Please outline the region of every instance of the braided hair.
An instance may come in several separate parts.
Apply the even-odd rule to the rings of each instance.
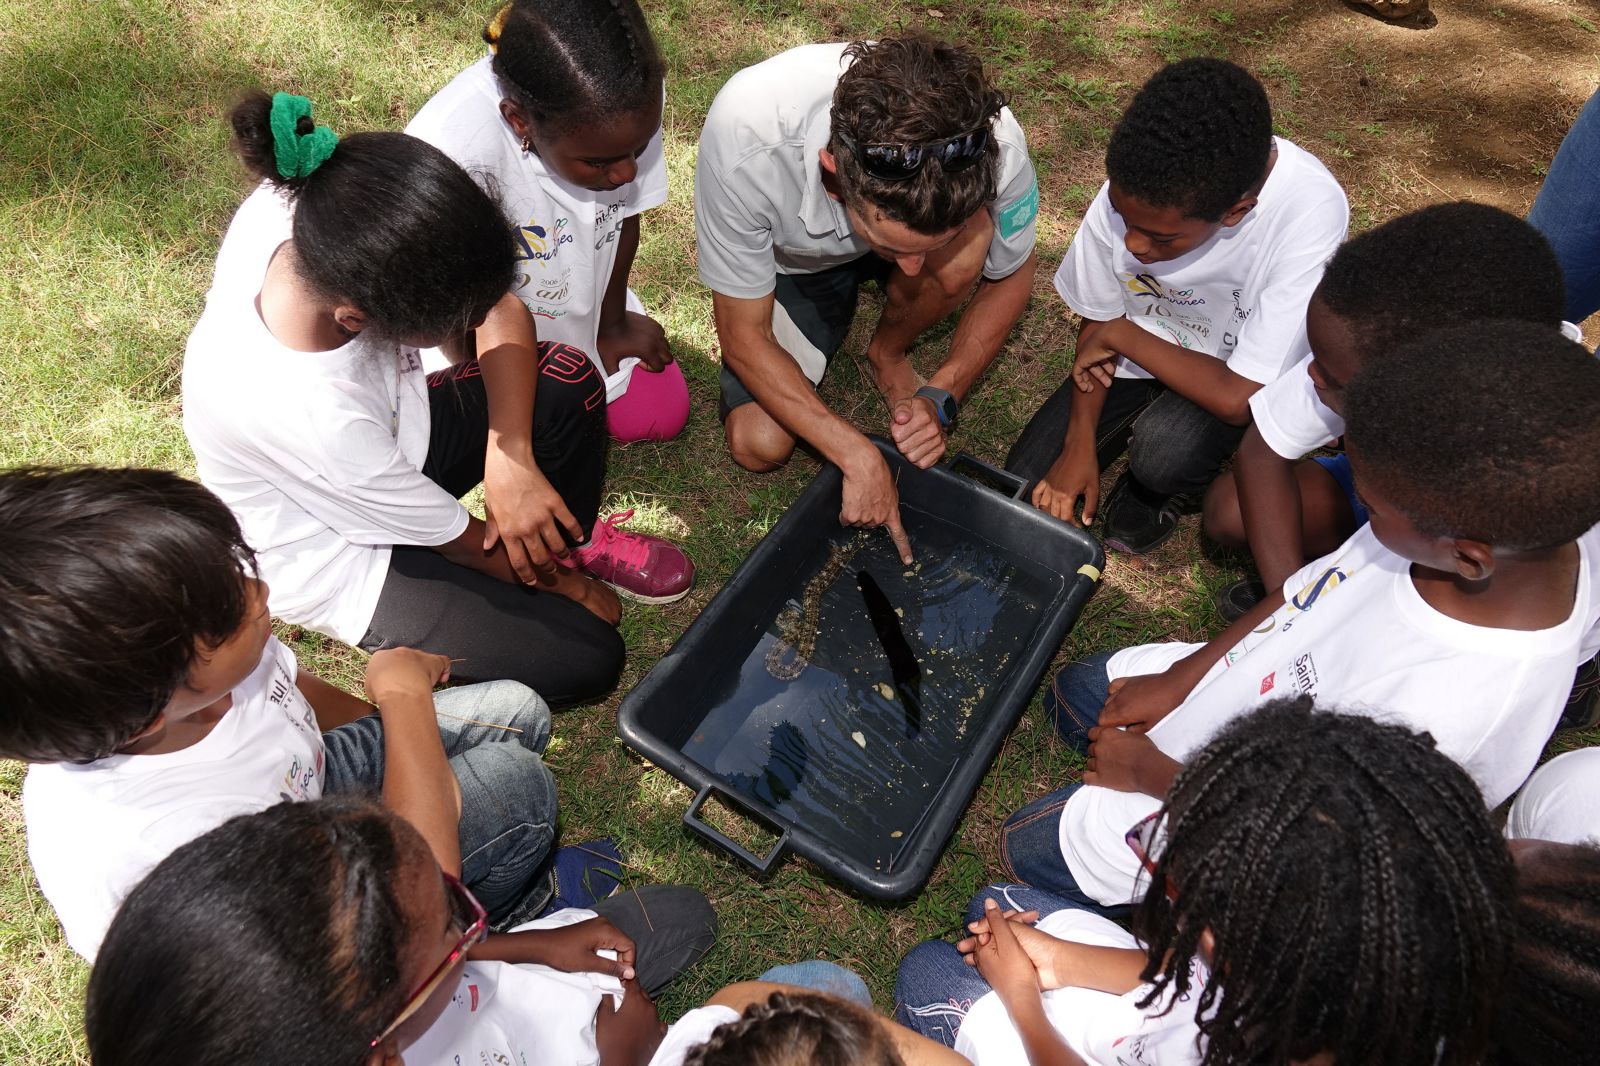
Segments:
[[[87,989],[86,1030],[96,1066],[161,1062],[248,1062],[258,1066],[301,1066],[310,1055],[329,1066],[358,1066],[366,1060],[369,1041],[397,1015],[406,997],[400,957],[408,920],[394,889],[400,857],[396,818],[368,799],[339,798],[303,803],[281,803],[258,814],[238,817],[173,852],[128,896],[103,941]]]
[[[873,1014],[848,1001],[812,993],[774,992],[765,1002],[749,1005],[740,1018],[717,1028],[708,1041],[685,1056],[684,1066],[903,1066],[903,1061]]]
[[[666,68],[642,11],[635,0],[513,0],[484,35],[494,49],[492,68],[503,92],[536,126],[560,133],[599,117],[636,112],[659,102]]]
[[[1580,1064],[1600,1062],[1600,1046],[1594,1039],[1594,1019],[1600,1010],[1600,847],[1539,842],[1518,852],[1514,954],[1493,1025],[1494,1051],[1489,1060],[1499,1066],[1545,1066],[1552,1063]]]
[[[1365,717],[1314,710],[1310,696],[1268,704],[1224,728],[1179,774],[1163,812],[1166,841],[1153,877],[1171,891],[1149,890],[1134,917],[1150,956],[1142,978],[1155,986],[1140,1007],[1192,997],[1206,1046],[1202,1063],[1286,1064],[1329,1052],[1335,1062],[1438,1066],[1475,1062],[1485,1046],[1498,983],[1511,951],[1511,862],[1471,778],[1435,749],[1431,736]],[[1191,966],[1208,931],[1214,943],[1209,982],[1200,990]]]

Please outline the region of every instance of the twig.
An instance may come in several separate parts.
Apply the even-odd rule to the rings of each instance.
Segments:
[[[437,717],[442,717],[469,724],[489,728],[502,730],[511,733],[520,735],[524,733],[523,729],[507,725],[483,721],[447,713],[436,709],[435,713]]]

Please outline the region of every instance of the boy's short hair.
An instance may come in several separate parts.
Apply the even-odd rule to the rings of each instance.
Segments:
[[[1363,368],[1347,386],[1345,414],[1349,439],[1365,476],[1427,536],[1477,540],[1505,550],[1545,549],[1573,542],[1600,519],[1600,479],[1594,472],[1600,449],[1600,364],[1580,345],[1567,339],[1554,327],[1508,322],[1471,322],[1432,333]]]
[[[1152,76],[1134,97],[1113,131],[1106,153],[1106,173],[1120,190],[1152,206],[1179,208],[1187,216],[1216,223],[1265,175],[1272,146],[1271,107],[1262,85],[1241,66],[1216,58],[1192,58],[1170,64]]]
[[[34,762],[86,762],[114,754],[147,728],[170,701],[202,650],[220,644],[241,627],[248,606],[244,576],[255,572],[254,558],[231,511],[204,487],[163,470],[83,468],[23,468],[0,473],[0,687],[7,705],[0,717],[0,756]]]
[[[1524,220],[1492,206],[1463,201],[1433,205],[1396,218],[1346,241],[1329,261],[1315,296],[1349,326],[1361,351],[1368,353],[1409,342],[1443,325],[1470,320],[1514,320],[1552,326],[1560,322],[1567,299],[1560,265],[1546,238]]]
[[[969,50],[919,34],[851,44],[844,53],[853,60],[837,81],[830,112],[832,128],[845,133],[860,145],[884,143],[925,144],[962,134],[994,122],[1004,102],[987,78],[981,60]],[[866,200],[892,219],[923,235],[941,234],[955,228],[993,201],[997,194],[999,148],[992,136],[982,160],[959,171],[946,171],[937,158],[929,158],[918,173],[902,181],[888,181],[868,175],[847,144],[830,134],[829,149],[836,161],[841,194],[852,206]]]

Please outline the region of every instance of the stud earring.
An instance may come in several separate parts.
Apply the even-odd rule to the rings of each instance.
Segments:
[[[521,147],[524,153],[532,154],[534,149],[531,137],[524,137],[521,142]]]

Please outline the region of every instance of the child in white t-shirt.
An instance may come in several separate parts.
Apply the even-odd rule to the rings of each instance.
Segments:
[[[613,438],[622,442],[671,439],[684,427],[690,400],[682,372],[673,359],[662,326],[646,314],[627,284],[640,240],[640,215],[667,201],[668,186],[662,139],[665,67],[642,12],[633,0],[607,5],[584,0],[518,0],[503,7],[484,34],[492,52],[458,75],[428,101],[406,130],[446,152],[498,198],[517,242],[516,293],[532,312],[540,339],[561,341],[586,352],[606,380],[608,424]]]
[[[89,986],[85,1026],[96,1063],[248,1062],[255,1066],[296,1066],[309,1060],[338,1066],[448,1066],[461,1063],[521,1063],[557,1066],[635,1066],[648,1060],[663,1034],[652,996],[710,949],[717,921],[703,895],[690,888],[651,886],[614,895],[587,909],[566,909],[502,935],[489,935],[486,913],[470,891],[441,868],[427,844],[409,823],[367,800],[340,798],[273,809],[233,820],[171,854],[131,895],[109,932]]]
[[[1305,696],[1274,702],[1228,725],[1181,772],[1163,809],[1126,833],[1124,845],[1152,886],[1133,918],[1139,936],[1048,892],[1019,885],[995,885],[975,898],[966,918],[972,935],[958,943],[925,941],[902,961],[895,994],[900,1021],[953,1047],[977,1066],[1088,1064],[1092,1066],[1188,1066],[1215,1063],[1383,1062],[1389,1064],[1477,1063],[1511,938],[1512,868],[1474,784],[1424,735],[1367,717],[1317,711]]]
[[[367,704],[298,669],[294,655],[271,634],[266,591],[232,513],[201,486],[160,470],[20,470],[0,475],[0,686],[9,694],[0,725],[0,756],[32,763],[21,791],[30,860],[72,948],[92,960],[123,897],[166,854],[235,815],[339,792],[372,791],[418,827],[442,862],[479,888],[497,921],[514,922],[537,912],[551,892],[545,862],[555,834],[555,781],[539,757],[549,736],[550,712],[537,695],[512,681],[469,686],[431,695],[450,670],[445,658],[399,647],[374,654],[366,675]]]
[[[1343,436],[1342,390],[1363,365],[1434,329],[1468,320],[1511,320],[1550,326],[1558,323],[1565,296],[1559,264],[1545,239],[1522,219],[1487,205],[1460,202],[1431,206],[1389,221],[1346,242],[1332,257],[1305,312],[1305,331],[1311,354],[1249,398],[1253,422],[1245,432],[1232,468],[1218,477],[1204,496],[1204,531],[1218,544],[1252,551],[1261,581],[1240,583],[1219,593],[1219,614],[1229,623],[1307,562],[1335,550],[1367,519],[1353,492],[1346,456],[1302,458]],[[1436,369],[1440,376],[1455,372],[1448,361]]]
[[[1009,818],[1002,832],[1002,860],[1012,878],[1100,908],[1136,900],[1138,867],[1121,842],[1127,827],[1158,808],[1176,770],[1224,724],[1254,704],[1287,694],[1308,693],[1356,712],[1368,711],[1431,733],[1442,751],[1469,771],[1492,806],[1507,800],[1534,767],[1561,713],[1576,665],[1600,646],[1600,482],[1593,477],[1593,456],[1600,451],[1600,367],[1588,352],[1550,327],[1487,321],[1437,331],[1365,368],[1346,390],[1347,443],[1358,488],[1371,521],[1336,552],[1308,565],[1209,644],[1154,644],[1091,656],[1058,675],[1045,701],[1068,744],[1089,746],[1085,780],[1041,799]],[[1458,371],[1441,379],[1436,369],[1448,361]]]
[[[1030,479],[1034,505],[1066,521],[1088,525],[1101,512],[1108,546],[1134,553],[1151,551],[1177,527],[1176,496],[1199,496],[1237,445],[1250,416],[1248,401],[1255,391],[1281,375],[1305,353],[1304,310],[1326,261],[1346,235],[1347,200],[1334,177],[1309,153],[1273,133],[1270,105],[1260,84],[1249,73],[1224,60],[1201,58],[1177,62],[1160,71],[1137,93],[1112,134],[1105,159],[1109,179],[1092,203],[1055,277],[1057,292],[1082,320],[1072,377],[1039,409],[1010,451],[1006,467]],[[1126,448],[1130,465],[1100,509],[1100,472]]]

